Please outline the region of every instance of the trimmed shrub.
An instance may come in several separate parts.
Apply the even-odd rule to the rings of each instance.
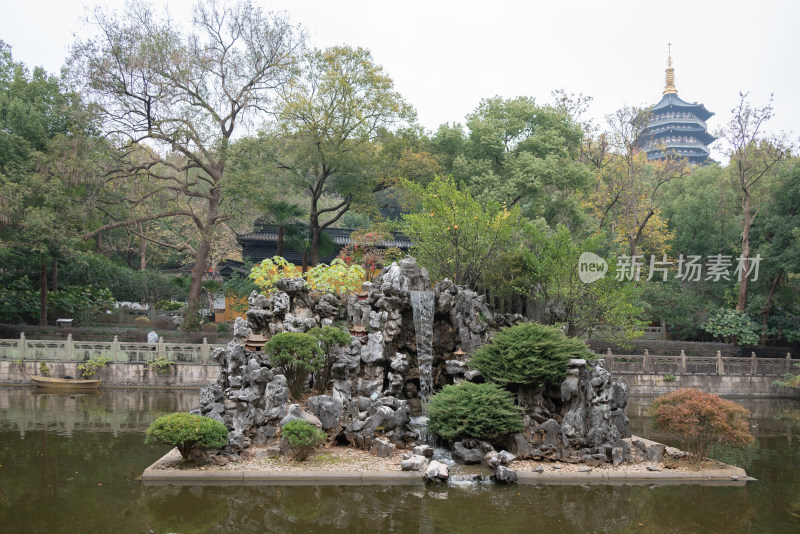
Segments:
[[[469,361],[469,365],[480,371],[485,379],[504,384],[558,385],[566,378],[567,361],[572,358],[594,359],[596,356],[590,351],[582,340],[566,337],[559,328],[535,323],[524,323],[501,330],[490,343],[480,347]]]
[[[188,459],[190,453],[194,450],[217,449],[223,447],[227,444],[228,431],[224,424],[214,419],[184,412],[178,412],[163,416],[155,420],[147,429],[145,443],[162,443],[177,447],[184,460]]]
[[[144,316],[139,316],[134,319],[134,323],[137,327],[144,328],[148,327],[151,323],[149,318]]]
[[[317,391],[319,394],[323,394],[332,378],[332,368],[334,361],[334,349],[337,347],[344,347],[349,346],[352,341],[351,335],[342,329],[330,326],[326,326],[321,328],[315,327],[308,331],[308,334],[314,337],[318,342],[321,348],[324,359],[324,363],[320,369],[314,373],[314,377]]]
[[[270,364],[286,377],[288,387],[292,396],[296,400],[300,400],[302,396],[304,387],[309,374],[320,370],[324,364],[324,360],[321,355],[322,351],[316,338],[306,333],[283,332],[275,335],[265,344],[264,352],[270,355]]]
[[[716,442],[736,446],[744,446],[753,441],[748,425],[749,411],[737,403],[723,399],[717,395],[690,388],[682,388],[654,399],[649,411],[655,428],[677,436],[681,440],[684,450],[692,453],[694,462],[700,462],[705,458],[710,447]]]
[[[452,441],[462,438],[473,438],[490,440],[504,434],[523,431],[522,409],[514,404],[513,395],[495,384],[488,383],[480,384],[464,382],[455,386],[448,385],[434,395],[427,406],[428,426],[435,433],[443,438]]]
[[[282,436],[292,452],[295,459],[299,461],[306,459],[315,448],[325,442],[327,438],[327,434],[308,421],[297,419],[289,422],[282,428]]]

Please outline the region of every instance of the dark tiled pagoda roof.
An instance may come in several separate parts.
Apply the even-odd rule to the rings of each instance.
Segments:
[[[271,258],[277,254],[277,241],[278,233],[277,228],[267,228],[267,229],[237,236],[237,240],[242,247],[242,255],[255,262],[259,262],[266,258]],[[327,228],[322,231],[331,238],[335,246],[335,252],[325,255],[320,255],[320,262],[328,263],[337,257],[342,248],[351,242],[350,235],[356,230],[340,228]],[[412,245],[411,241],[400,232],[393,232],[392,239],[380,242],[378,246],[382,248],[390,248],[394,247],[407,251]],[[297,265],[302,264],[302,253],[293,249],[286,243],[284,249],[284,256],[288,261]]]
[[[686,158],[692,163],[699,164],[707,161],[710,153],[708,146],[717,139],[708,132],[706,121],[715,114],[706,109],[703,104],[686,102],[679,97],[674,82],[674,71],[670,56],[666,73],[666,86],[660,101],[648,110],[651,115],[640,136],[639,146],[646,151],[648,160],[663,159],[670,154]]]

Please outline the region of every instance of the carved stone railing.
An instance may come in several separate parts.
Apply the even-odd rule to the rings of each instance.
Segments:
[[[123,363],[130,362],[147,362],[163,356],[178,363],[214,364],[211,357],[214,348],[224,346],[219,344],[208,344],[205,337],[202,344],[179,343],[165,343],[161,341],[156,344],[127,342],[120,342],[116,335],[113,341],[105,342],[96,342],[74,341],[70,333],[65,340],[27,340],[23,332],[19,339],[0,339],[0,360],[19,361],[85,361],[91,358],[106,356],[113,362]]]
[[[700,374],[770,376],[782,376],[788,372],[799,371],[792,365],[793,361],[789,352],[785,358],[757,358],[753,352],[750,358],[734,357],[723,357],[718,350],[715,357],[696,357],[686,356],[683,350],[679,356],[651,355],[646,349],[643,355],[615,355],[609,349],[604,356],[607,370],[616,373],[692,374]]]

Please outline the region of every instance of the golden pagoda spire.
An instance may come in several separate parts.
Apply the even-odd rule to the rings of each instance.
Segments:
[[[674,84],[674,68],[672,67],[671,50],[671,43],[668,43],[668,48],[669,52],[668,57],[668,66],[666,70],[666,85],[663,94],[677,94],[677,90]]]

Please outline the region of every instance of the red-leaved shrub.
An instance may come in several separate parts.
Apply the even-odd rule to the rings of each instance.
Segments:
[[[693,460],[698,463],[705,458],[710,447],[715,443],[721,443],[737,446],[745,446],[753,440],[748,424],[749,411],[737,403],[723,399],[717,395],[690,388],[682,388],[655,399],[650,409],[649,413],[654,423],[655,428],[677,436],[682,440],[684,449],[693,454]]]

